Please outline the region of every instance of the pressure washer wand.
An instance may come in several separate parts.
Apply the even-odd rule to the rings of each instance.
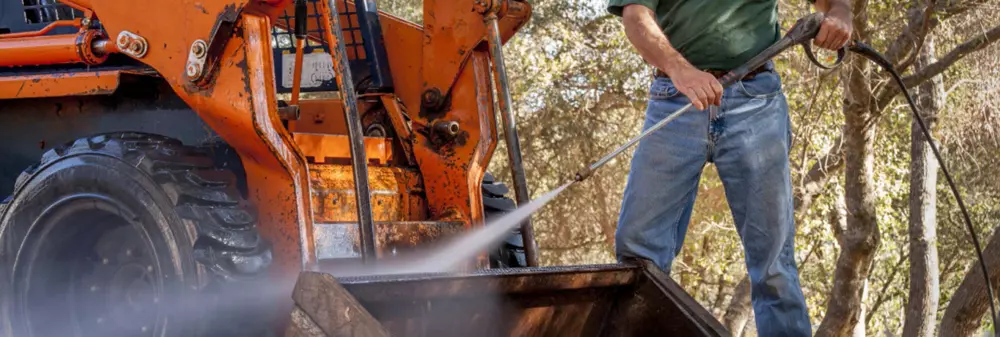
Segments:
[[[808,46],[811,40],[816,37],[824,17],[823,13],[814,13],[799,19],[793,27],[787,32],[785,36],[751,59],[741,66],[729,72],[718,80],[724,88],[730,86],[746,76],[749,72],[762,66],[767,62],[782,52],[795,45],[802,44],[806,49],[811,58],[815,60]],[[580,182],[590,177],[593,172],[653,132],[660,129],[684,113],[691,109],[693,104],[689,103],[672,113],[667,117],[645,130],[640,134],[601,158],[592,164],[577,172],[571,183]],[[843,58],[845,51],[842,49],[838,51],[838,64]]]

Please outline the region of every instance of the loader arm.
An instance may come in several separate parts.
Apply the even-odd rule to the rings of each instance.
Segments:
[[[0,55],[19,55],[21,60],[29,60],[45,51],[28,48],[42,39],[68,37],[64,50],[93,57],[83,61],[68,53],[67,59],[38,62],[39,64],[85,62],[98,67],[94,72],[72,71],[61,74],[34,74],[0,79],[1,98],[33,97],[67,95],[88,95],[114,92],[120,83],[121,70],[101,71],[99,65],[110,55],[123,54],[151,68],[211,128],[238,152],[246,171],[250,202],[257,206],[261,233],[274,244],[275,274],[317,269],[317,258],[314,216],[330,218],[325,210],[314,210],[308,157],[331,157],[330,151],[342,153],[350,139],[293,133],[297,130],[311,132],[304,121],[289,121],[286,129],[278,112],[270,34],[278,16],[291,6],[293,1],[153,1],[133,3],[105,0],[75,0],[63,2],[84,12],[86,18],[54,26],[80,26],[78,36],[88,36],[84,43],[73,35],[21,33],[16,36],[0,36]],[[480,2],[474,11],[472,1],[428,1],[425,5],[425,28],[384,13],[379,13],[393,86],[392,92],[377,95],[393,116],[393,126],[417,163],[428,214],[425,220],[464,224],[466,228],[482,223],[484,215],[480,185],[497,141],[490,76],[491,71],[484,18],[485,13],[499,13],[503,41],[509,39],[531,14],[527,3],[510,1]],[[312,110],[335,119],[351,102],[334,98]],[[440,105],[428,106],[423,103],[427,83],[443,92]],[[435,136],[435,126],[457,124],[458,133],[445,141]],[[340,20],[353,20],[343,13],[355,10],[354,3],[341,0]],[[50,90],[45,88],[62,86],[74,79],[72,89]],[[405,111],[409,111],[410,125],[403,125]],[[325,37],[311,34],[312,39]]]

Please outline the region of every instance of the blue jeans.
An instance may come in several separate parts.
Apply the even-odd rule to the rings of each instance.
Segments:
[[[752,302],[760,336],[810,336],[811,328],[794,258],[794,239],[793,202],[789,164],[791,130],[787,104],[778,74],[770,70],[725,89],[721,107],[711,107],[709,111],[689,111],[641,141],[635,151],[624,195],[616,236],[616,254],[619,259],[633,257],[648,259],[669,273],[672,262],[679,253],[686,234],[702,171],[707,162],[714,162],[722,181],[737,230],[743,242],[747,266],[752,284]],[[658,78],[652,83],[644,128],[650,127],[689,102],[667,78]]]

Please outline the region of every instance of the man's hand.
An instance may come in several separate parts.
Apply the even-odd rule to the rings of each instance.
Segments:
[[[719,81],[712,75],[708,73],[697,69],[685,60],[684,60],[677,55],[678,60],[672,62],[668,62],[669,66],[664,70],[670,78],[677,89],[689,99],[697,110],[703,110],[709,107],[709,105],[721,105],[721,99],[723,95],[723,89]]]
[[[641,5],[630,4],[624,7],[623,12],[624,24],[626,35],[641,55],[647,62],[666,73],[671,79],[678,90],[687,97],[698,110],[705,110],[710,104],[720,105],[723,92],[721,85],[715,77],[708,73],[698,70],[686,60],[670,44],[667,38],[657,24],[653,11]],[[837,0],[821,0],[825,1],[839,1]]]
[[[814,44],[820,47],[831,50],[837,50],[846,45],[851,36],[853,28],[852,14],[849,3],[845,0],[821,0],[816,2],[816,7],[825,13],[825,18],[816,37]]]

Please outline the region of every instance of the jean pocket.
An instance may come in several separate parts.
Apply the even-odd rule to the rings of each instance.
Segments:
[[[751,98],[772,97],[782,92],[782,86],[780,78],[775,71],[766,71],[758,74],[751,79],[738,81],[736,85],[740,93]]]
[[[669,78],[658,77],[654,80],[651,86],[649,91],[650,99],[657,100],[666,100],[670,99],[679,95],[680,93]]]

